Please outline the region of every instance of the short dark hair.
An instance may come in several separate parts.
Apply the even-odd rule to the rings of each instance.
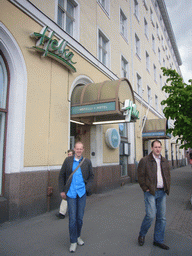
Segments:
[[[73,156],[74,154],[74,150],[72,149],[70,149],[66,152],[68,153],[72,152]]]
[[[152,140],[151,147],[153,147],[155,142],[157,142],[161,144],[162,145],[161,141],[157,139],[153,141]]]

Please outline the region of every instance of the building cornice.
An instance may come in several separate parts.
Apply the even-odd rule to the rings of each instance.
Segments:
[[[166,29],[170,39],[171,44],[177,60],[179,66],[182,65],[182,61],[180,55],[177,45],[174,33],[172,27],[167,10],[164,0],[157,0],[158,5],[164,22]]]

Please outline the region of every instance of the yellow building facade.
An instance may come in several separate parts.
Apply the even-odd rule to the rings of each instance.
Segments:
[[[160,102],[167,97],[161,89],[165,82],[160,69],[163,66],[175,69],[180,73],[181,59],[175,42],[172,36],[173,32],[167,16],[164,1],[108,0],[104,1],[68,0],[25,1],[1,0],[0,17],[0,40],[1,88],[2,100],[0,108],[1,120],[1,208],[0,213],[3,221],[36,215],[59,206],[58,179],[59,171],[69,148],[73,148],[76,141],[81,140],[85,146],[85,156],[91,159],[93,165],[95,176],[93,191],[97,193],[137,180],[136,166],[141,158],[150,152],[150,144],[153,139],[161,139],[163,147],[162,154],[166,155],[172,167],[179,166],[185,162],[184,152],[180,150],[174,139],[166,135],[166,129],[168,124],[164,118]],[[126,104],[131,104],[129,110],[125,111]],[[152,122],[155,118],[159,122]]]

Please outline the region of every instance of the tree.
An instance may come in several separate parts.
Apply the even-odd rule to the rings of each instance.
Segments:
[[[174,70],[168,69],[162,67],[163,75],[170,77],[166,81],[166,85],[162,88],[165,92],[169,94],[169,97],[161,102],[161,105],[165,105],[163,112],[166,118],[174,120],[174,128],[169,128],[166,133],[172,133],[173,137],[177,137],[177,142],[180,141],[182,145],[181,144],[180,148],[192,148],[192,80],[189,80],[190,84],[189,85],[183,82],[183,78]]]

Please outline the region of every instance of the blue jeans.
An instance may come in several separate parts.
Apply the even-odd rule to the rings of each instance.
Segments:
[[[144,192],[144,197],[146,214],[143,220],[140,231],[139,235],[144,237],[147,233],[151,225],[154,218],[156,217],[155,227],[154,232],[154,242],[163,243],[166,223],[166,193],[162,190],[158,190],[155,192],[155,196],[151,194],[148,192]]]
[[[83,221],[84,211],[86,203],[86,194],[84,194],[81,198],[77,196],[77,198],[71,198],[67,197],[68,208],[69,220],[69,227],[70,241],[71,243],[75,243],[77,242],[77,238],[80,237]]]

